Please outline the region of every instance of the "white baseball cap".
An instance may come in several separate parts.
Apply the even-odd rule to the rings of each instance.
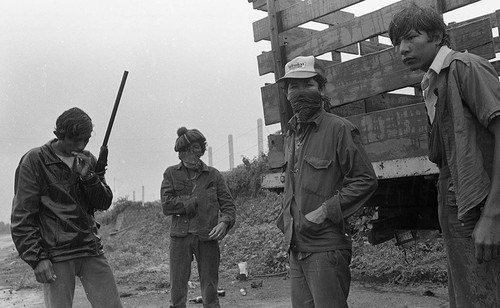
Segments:
[[[323,77],[326,77],[323,65],[312,56],[299,56],[288,62],[285,66],[285,75],[276,81],[279,82],[283,81],[286,79],[304,79],[311,78],[319,74]]]

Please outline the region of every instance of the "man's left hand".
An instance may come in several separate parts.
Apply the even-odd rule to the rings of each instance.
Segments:
[[[324,222],[327,217],[326,216],[326,208],[324,204],[323,204],[315,210],[305,215],[305,218],[309,221],[313,223],[320,224]]]
[[[500,257],[500,216],[482,216],[477,223],[473,233],[473,237],[475,246],[475,255],[478,263],[480,264],[484,261],[488,262],[493,259]]]
[[[220,222],[213,228],[209,234],[209,237],[210,239],[221,240],[225,237],[227,230],[227,224],[224,222]]]
[[[91,162],[91,158],[82,153],[78,152],[72,152],[72,153],[77,161],[76,162],[76,169],[82,178],[85,178],[89,174]]]

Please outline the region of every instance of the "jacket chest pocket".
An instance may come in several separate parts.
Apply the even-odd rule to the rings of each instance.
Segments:
[[[173,183],[173,187],[176,196],[186,195],[190,195],[193,191],[195,187],[195,184],[190,181],[186,180],[182,180],[180,181],[176,181]]]
[[[204,215],[209,216],[213,215],[213,213],[218,213],[219,209],[219,205],[217,197],[217,192],[216,187],[210,187],[208,188],[203,190],[198,193],[198,211],[200,215]]]
[[[329,197],[333,188],[331,186],[332,182],[331,178],[330,169],[333,164],[333,159],[324,159],[312,156],[305,156],[304,161],[302,165],[301,175],[303,190],[310,194],[317,195],[324,197]]]

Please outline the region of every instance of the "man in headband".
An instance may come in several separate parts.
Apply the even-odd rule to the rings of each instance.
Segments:
[[[182,127],[177,130],[178,137],[175,144],[174,150],[179,153],[180,163],[167,168],[163,175],[163,181],[161,187],[161,199],[164,215],[172,216],[170,250],[171,308],[186,307],[188,282],[191,271],[191,262],[196,258],[201,285],[202,299],[205,307],[220,307],[217,291],[218,285],[218,272],[220,261],[219,240],[222,240],[235,223],[235,205],[222,176],[218,170],[205,164],[200,158],[206,152],[206,139],[199,130]]]

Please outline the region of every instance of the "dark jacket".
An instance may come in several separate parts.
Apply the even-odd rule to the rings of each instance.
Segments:
[[[337,249],[351,249],[352,244],[344,229],[344,219],[354,214],[369,198],[377,188],[377,179],[371,163],[361,143],[358,129],[349,121],[333,114],[322,111],[307,128],[300,141],[295,141],[296,135],[294,122],[295,117],[290,120],[290,128],[285,138],[285,157],[286,161],[284,201],[282,213],[278,221],[278,227],[284,232],[286,241],[291,244],[290,249],[295,251],[310,252],[319,252]],[[318,224],[307,221],[304,216],[321,206],[325,204],[327,218],[323,223]]]
[[[164,214],[172,216],[171,237],[183,237],[190,233],[198,235],[201,240],[209,240],[208,233],[220,222],[226,222],[228,231],[234,225],[235,219],[235,206],[233,200],[221,174],[218,170],[203,163],[201,174],[193,180],[188,177],[187,169],[180,163],[177,165],[167,168],[163,175],[163,179],[161,187],[161,200]]]
[[[103,254],[101,241],[97,234],[98,226],[93,217],[91,208],[104,211],[110,207],[112,200],[112,192],[103,178],[94,174],[90,179],[83,181],[77,172],[72,170],[56,155],[51,146],[53,140],[42,146],[31,150],[23,156],[16,170],[13,202],[11,220],[11,234],[16,247],[22,259],[34,269],[41,259],[49,259],[53,262],[60,262],[82,257],[95,256]],[[96,159],[91,153],[85,152],[92,157],[92,171],[95,166]]]

